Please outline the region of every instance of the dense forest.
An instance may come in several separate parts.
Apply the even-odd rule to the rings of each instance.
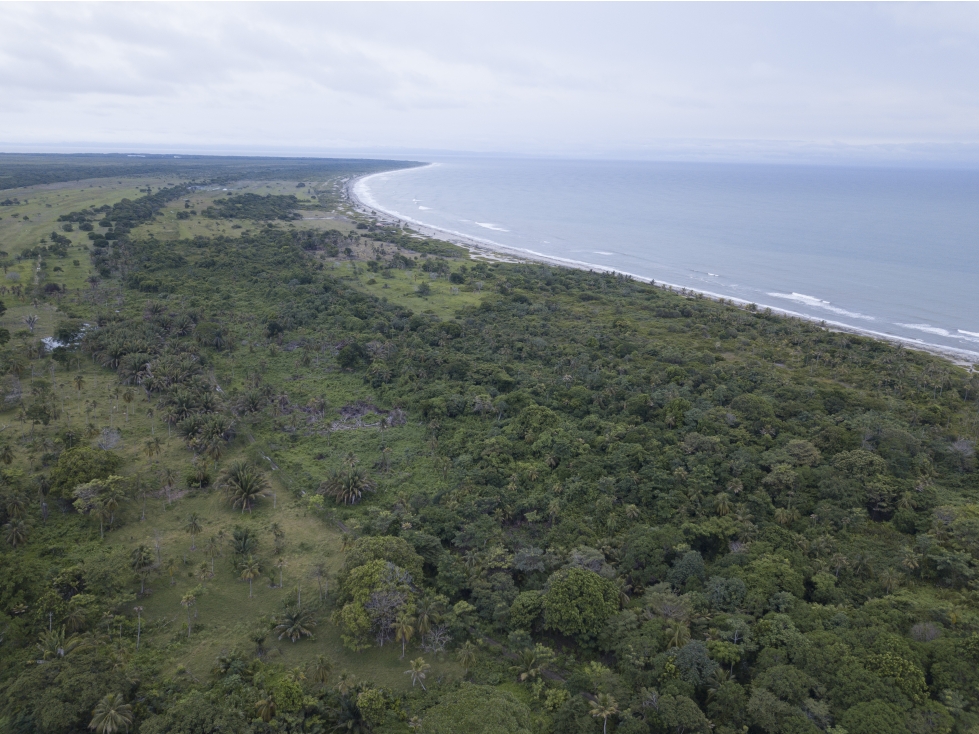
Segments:
[[[199,207],[203,220],[235,221],[234,229],[176,238],[167,233],[197,194],[181,183],[132,199],[57,214],[64,225],[24,258],[41,275],[6,296],[8,309],[50,309],[50,341],[23,315],[0,350],[3,394],[0,464],[0,729],[12,732],[407,732],[538,733],[964,734],[979,731],[979,471],[979,374],[925,353],[604,273],[476,260],[461,248],[347,214],[319,230],[301,221],[293,194],[218,193]],[[87,270],[67,285],[53,272],[85,254]],[[310,187],[325,208],[336,178]]]
[[[355,175],[416,165],[410,162],[377,160],[305,158],[268,158],[188,155],[178,156],[154,154],[138,155],[128,154],[10,154],[0,154],[0,190],[61,182],[154,174],[176,178],[215,181],[228,181],[244,179],[313,179],[340,174]]]

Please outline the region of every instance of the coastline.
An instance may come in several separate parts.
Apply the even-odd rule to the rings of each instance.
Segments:
[[[429,163],[423,166],[372,173],[354,178],[346,182],[344,189],[346,197],[356,211],[387,224],[407,223],[415,231],[424,236],[441,239],[468,249],[471,255],[491,261],[517,263],[521,262],[546,264],[558,267],[567,267],[591,272],[612,273],[625,276],[682,294],[698,295],[717,301],[740,306],[749,306],[749,301],[670,283],[645,276],[587,262],[551,256],[524,249],[513,248],[493,241],[430,225],[395,211],[384,209],[367,193],[357,191],[358,187],[364,186],[369,179],[439,165]],[[858,335],[933,354],[972,371],[979,362],[977,353],[867,329],[840,322],[818,318],[769,304],[754,303],[760,309],[767,309],[777,314],[818,324],[830,331]]]

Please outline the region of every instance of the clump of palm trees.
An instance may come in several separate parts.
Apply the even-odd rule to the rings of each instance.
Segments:
[[[348,454],[341,469],[333,471],[319,487],[319,493],[332,497],[339,504],[355,504],[361,500],[365,492],[371,492],[376,490],[376,484],[366,471],[356,466],[357,460],[352,454]]]
[[[278,639],[287,638],[294,643],[305,637],[313,638],[313,634],[310,628],[315,627],[316,622],[309,610],[298,607],[285,610],[276,620],[274,632],[278,634]]]
[[[246,509],[250,512],[257,501],[268,494],[270,487],[268,480],[263,473],[247,461],[238,460],[233,462],[226,468],[221,477],[220,484],[224,489],[234,509],[241,508],[242,515]]]

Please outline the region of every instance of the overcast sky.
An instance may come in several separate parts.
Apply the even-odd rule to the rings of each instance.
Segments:
[[[405,154],[434,151],[618,157],[777,157],[979,162],[979,4],[610,4],[406,4],[232,4],[0,4],[0,150],[42,149]]]

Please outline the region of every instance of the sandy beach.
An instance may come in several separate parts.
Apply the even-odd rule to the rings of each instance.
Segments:
[[[703,297],[743,307],[749,305],[748,301],[725,296],[705,290],[693,289],[644,276],[591,263],[550,256],[536,252],[508,247],[492,241],[433,226],[396,212],[386,210],[371,198],[365,184],[373,177],[393,175],[416,168],[408,168],[395,171],[380,172],[355,178],[346,183],[345,192],[350,203],[358,211],[383,223],[395,225],[402,224],[421,235],[446,241],[468,249],[472,256],[491,261],[516,263],[531,262],[578,269],[593,272],[612,273],[625,276],[679,293]],[[831,331],[856,334],[939,356],[971,371],[976,370],[977,362],[974,352],[936,345],[912,338],[897,336],[834,321],[821,319],[780,307],[756,302],[757,308],[770,310],[781,315],[817,323]]]

